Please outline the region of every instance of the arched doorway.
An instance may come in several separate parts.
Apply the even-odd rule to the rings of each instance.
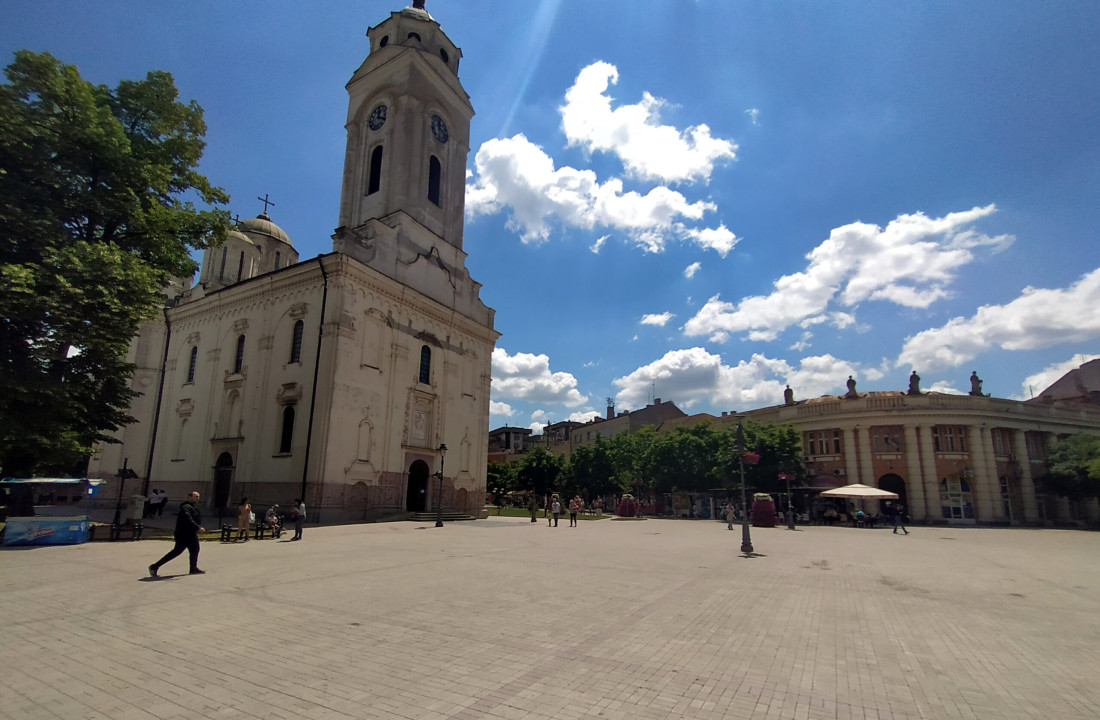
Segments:
[[[427,512],[428,466],[423,460],[417,460],[412,463],[409,470],[407,486],[406,511],[411,512]]]
[[[909,509],[909,503],[907,497],[904,479],[895,474],[888,474],[881,477],[878,481],[878,488],[894,493],[898,495],[898,501],[888,501],[898,503]],[[880,504],[882,510],[886,501],[881,501]]]
[[[229,452],[223,452],[217,459],[215,467],[214,501],[213,505],[220,518],[224,509],[228,506],[234,471],[234,461]]]

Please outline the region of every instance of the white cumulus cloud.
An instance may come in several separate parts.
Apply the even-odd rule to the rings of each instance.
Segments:
[[[992,237],[975,232],[968,226],[995,211],[995,206],[991,205],[934,218],[918,213],[899,216],[884,228],[858,221],[833,230],[828,238],[808,254],[806,270],[778,278],[770,295],[745,297],[735,304],[713,296],[683,328],[688,336],[708,335],[715,342],[735,333],[746,333],[750,340],[772,341],[787,327],[824,315],[832,302],[850,308],[864,301],[879,300],[920,309],[947,295],[958,268],[974,260],[974,249],[984,247],[999,251],[1013,240],[1008,236]],[[828,318],[839,328],[855,321],[850,312],[834,312]]]
[[[645,325],[665,326],[674,316],[674,314],[666,311],[667,312],[656,314],[644,314],[640,322]]]
[[[731,141],[712,137],[708,126],[702,123],[682,130],[660,123],[660,109],[666,102],[646,92],[637,104],[613,106],[613,98],[607,94],[609,87],[618,82],[619,75],[616,67],[606,62],[595,62],[581,70],[571,88],[566,92],[565,103],[561,108],[562,127],[570,146],[578,146],[589,152],[598,151],[614,153],[621,160],[629,175],[642,179],[672,182],[708,180],[717,161],[735,159],[737,145]]]
[[[608,228],[624,232],[639,246],[650,252],[661,252],[669,240],[690,240],[724,255],[737,239],[723,226],[714,229],[696,228],[687,224],[700,221],[705,213],[716,209],[715,204],[705,201],[691,202],[681,193],[664,186],[656,186],[644,193],[625,191],[621,179],[612,178],[601,184],[593,171],[567,167],[555,168],[554,160],[541,148],[521,134],[511,138],[489,140],[481,146],[474,159],[477,174],[466,190],[466,210],[470,217],[510,210],[508,227],[519,234],[523,242],[545,241],[549,238],[554,222],[581,229]],[[603,244],[597,240],[595,251]]]
[[[576,379],[572,374],[564,372],[551,372],[548,357],[544,354],[517,353],[510,356],[504,348],[496,347],[492,355],[492,371],[491,392],[494,397],[542,403],[557,403],[569,407],[576,407],[588,401],[588,397],[579,392]]]
[[[495,415],[510,417],[515,413],[514,409],[506,403],[493,401],[490,401],[490,414]]]
[[[907,339],[895,365],[925,368],[950,367],[964,364],[993,346],[1008,350],[1028,350],[1100,338],[1100,268],[1088,273],[1068,288],[1043,289],[1026,287],[1019,297],[1006,304],[981,306],[971,318],[954,318],[941,327],[923,331]]]
[[[694,262],[685,269],[683,274],[685,278],[690,279],[694,277],[697,272],[701,269],[701,262]]]
[[[789,383],[799,398],[815,397],[822,394],[840,392],[849,374],[860,378],[860,367],[856,364],[827,355],[804,357],[795,365],[784,360],[756,354],[734,366],[725,364],[720,356],[699,347],[670,351],[657,360],[613,381],[620,389],[616,396],[617,406],[627,410],[644,406],[653,391],[664,400],[672,400],[682,409],[688,410],[699,403],[712,406],[726,405],[732,410],[751,408],[782,402],[784,388]]]

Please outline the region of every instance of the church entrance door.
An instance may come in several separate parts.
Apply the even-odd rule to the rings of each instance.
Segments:
[[[234,473],[234,461],[229,452],[224,452],[218,457],[215,467],[214,502],[214,507],[217,512],[219,520],[222,518],[224,509],[228,506],[232,481]]]
[[[410,467],[408,476],[406,506],[406,512],[427,512],[428,466],[423,460],[416,460]]]

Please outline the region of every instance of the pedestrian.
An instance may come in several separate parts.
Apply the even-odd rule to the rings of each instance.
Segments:
[[[158,490],[154,488],[150,492],[144,504],[143,513],[143,518],[151,518],[155,513],[155,507],[159,500]]]
[[[204,574],[204,571],[198,568],[197,561],[200,549],[199,534],[206,531],[202,524],[201,512],[197,506],[201,495],[197,492],[191,492],[187,501],[181,504],[177,517],[174,534],[175,544],[172,550],[167,553],[159,560],[148,567],[150,576],[156,578],[159,568],[187,550],[189,554],[190,574]]]
[[[725,508],[725,518],[727,522],[727,526],[729,530],[733,530],[733,524],[735,517],[735,511],[734,507],[732,503],[728,502]]]
[[[905,526],[905,515],[904,513],[905,509],[903,505],[899,504],[895,505],[894,524],[893,534],[897,534],[899,526],[905,534],[909,534]]]
[[[247,497],[242,497],[241,501],[238,507],[238,533],[237,540],[249,541],[248,535],[252,518],[252,509]]]
[[[581,508],[582,502],[578,496],[574,496],[574,498],[569,502],[570,523],[570,527],[574,527],[577,526],[577,515]]]
[[[157,491],[159,499],[156,509],[156,516],[161,518],[168,502],[168,494],[163,488]]]
[[[553,498],[548,496],[544,510],[544,516],[548,521],[548,527],[552,527],[553,523],[552,510]]]
[[[554,496],[551,508],[552,513],[553,517],[553,526],[556,527],[558,526],[558,521],[561,511],[561,505],[559,500],[557,496]]]
[[[291,516],[295,524],[295,533],[291,540],[302,540],[303,526],[306,515],[306,508],[304,502],[300,499],[295,499],[292,511]]]

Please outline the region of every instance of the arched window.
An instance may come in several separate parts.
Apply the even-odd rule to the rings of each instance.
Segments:
[[[240,255],[238,267],[237,280],[238,282],[243,279],[243,275],[245,255],[243,250]]]
[[[276,270],[280,268],[281,253],[278,251],[276,251],[275,256],[275,264],[274,266]]]
[[[431,156],[429,164],[428,199],[433,203],[438,206],[440,205],[441,167],[440,161],[435,156]]]
[[[279,450],[279,453],[290,453],[292,442],[295,410],[293,405],[288,405],[283,409],[282,425]]]
[[[245,335],[242,334],[238,337],[237,342],[234,366],[234,373],[238,374],[242,372],[243,366],[245,343]]]
[[[380,185],[382,166],[383,150],[382,146],[378,146],[371,153],[367,195],[375,193],[379,191]]]
[[[223,250],[219,273],[219,280],[224,281],[225,277],[225,267],[227,259],[227,255],[228,249],[223,247]]]
[[[297,363],[301,361],[301,353],[304,328],[304,322],[301,320],[297,320],[294,325],[293,331],[292,344],[289,363]]]
[[[193,383],[194,381],[197,364],[197,346],[192,346],[190,353],[189,363],[186,383]]]
[[[431,351],[430,347],[424,344],[421,351],[419,377],[419,383],[430,384]]]

